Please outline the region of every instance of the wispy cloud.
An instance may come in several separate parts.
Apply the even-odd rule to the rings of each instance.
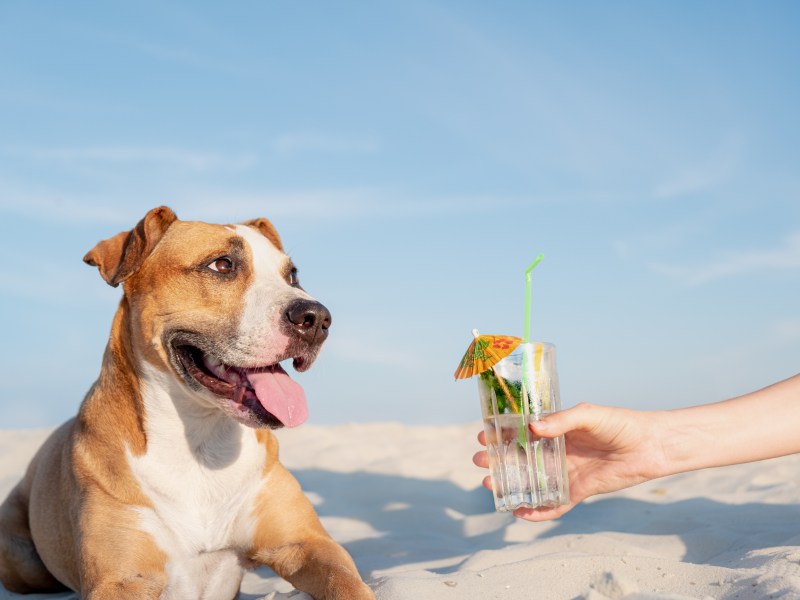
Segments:
[[[111,163],[119,164],[138,163],[154,163],[196,171],[207,171],[222,170],[231,171],[244,170],[254,166],[257,162],[257,158],[251,154],[230,155],[213,152],[205,152],[176,147],[156,146],[111,145],[113,146],[102,146],[48,148],[26,147],[4,147],[1,153],[14,157],[40,161]]]
[[[743,144],[741,138],[733,134],[724,139],[716,149],[705,159],[682,169],[657,184],[654,190],[655,197],[661,199],[668,199],[697,193],[724,183],[735,173],[737,166],[741,163],[743,151]]]
[[[353,137],[332,134],[303,132],[304,133],[289,133],[279,136],[272,144],[273,149],[280,154],[288,154],[302,152],[317,152],[341,154],[374,154],[380,149],[377,140],[367,137]]]
[[[714,259],[698,265],[688,266],[665,265],[661,264],[651,265],[654,270],[682,281],[690,285],[700,285],[711,281],[743,274],[755,271],[774,270],[800,270],[800,231],[796,231],[787,237],[781,246],[771,249],[728,252]]]
[[[158,190],[137,190],[105,192],[88,191],[81,193],[21,182],[0,179],[0,214],[16,215],[40,221],[89,222],[128,226],[133,224],[151,208],[159,204],[168,204],[182,218],[222,222],[259,216],[303,219],[307,221],[323,221],[341,219],[426,218],[485,211],[487,206],[511,209],[531,202],[526,197],[470,196],[453,195],[437,197],[422,197],[387,188],[372,187],[299,189],[274,190],[270,189],[253,191],[211,187]]]
[[[24,217],[35,221],[71,223],[80,222],[109,224],[127,226],[133,223],[145,213],[137,210],[137,205],[142,203],[141,198],[136,199],[120,198],[118,194],[114,195],[93,193],[76,193],[35,184],[0,179],[0,214]]]
[[[366,188],[329,188],[245,191],[205,186],[201,188],[180,190],[171,196],[170,203],[180,215],[184,210],[194,218],[211,221],[226,220],[259,216],[291,218],[299,217],[311,221],[321,219],[346,218],[365,214],[371,205],[379,203],[382,195],[380,189]]]
[[[72,29],[83,38],[91,36],[117,46],[130,50],[159,61],[211,72],[248,78],[254,74],[242,67],[242,61],[225,61],[213,56],[222,49],[230,49],[231,45],[207,28],[201,31],[197,30],[197,21],[189,25],[182,23],[179,27],[189,27],[194,35],[201,36],[205,43],[199,43],[191,35],[183,37],[184,43],[171,39],[166,42],[147,39],[130,34],[119,29],[91,29],[83,23],[73,24]],[[194,40],[194,45],[204,50],[199,50],[186,46]],[[216,48],[218,52],[212,52]]]
[[[253,192],[217,189],[206,188],[186,191],[173,197],[177,206],[185,201],[187,206],[196,217],[210,220],[231,218],[231,214],[247,216],[268,212],[268,216],[311,220],[322,219],[426,218],[485,211],[488,205],[495,209],[520,207],[531,200],[522,197],[474,196],[457,195],[430,197],[406,194],[391,188],[372,187],[269,190]]]

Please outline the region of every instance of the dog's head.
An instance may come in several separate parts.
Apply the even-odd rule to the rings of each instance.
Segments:
[[[300,288],[296,267],[284,252],[279,236],[270,222],[260,218],[233,226],[181,221],[166,206],[150,210],[134,229],[100,242],[83,259],[87,263],[98,268],[102,277],[112,286],[124,283],[123,307],[127,310],[134,353],[170,374],[201,403],[220,408],[240,422],[253,427],[297,426],[307,418],[308,411],[302,387],[290,379],[279,363],[290,358],[296,371],[309,369],[328,334],[331,318],[329,311]]]

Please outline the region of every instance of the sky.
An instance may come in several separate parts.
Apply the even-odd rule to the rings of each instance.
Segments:
[[[294,376],[307,390],[312,424],[385,421],[439,425],[480,419],[475,381],[455,381],[452,375],[476,328],[485,333],[523,335],[525,267],[541,252],[545,257],[533,273],[532,338],[556,344],[563,405],[591,402],[651,410],[717,401],[762,387],[800,372],[800,36],[800,4],[793,2],[483,2],[462,0],[349,2],[49,1],[6,0],[0,4],[0,250],[10,268],[0,280],[0,429],[51,427],[72,416],[96,376],[120,294],[80,260],[98,241],[133,227],[151,207],[167,204],[183,219],[228,223],[266,216],[278,228],[304,287],[334,314],[330,337],[312,370]]]

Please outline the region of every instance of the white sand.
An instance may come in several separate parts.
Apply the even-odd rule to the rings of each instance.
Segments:
[[[282,460],[297,476],[332,535],[348,549],[380,600],[604,599],[727,599],[800,598],[800,456],[666,478],[588,502],[554,523],[535,524],[494,513],[490,493],[479,486],[484,472],[471,464],[478,424],[444,427],[408,427],[390,423],[342,426],[306,426],[279,433]],[[0,432],[0,495],[4,496],[17,479],[46,432],[36,431]],[[245,576],[242,599],[289,599],[308,600],[265,568]],[[19,596],[0,590],[0,598],[75,599],[74,594]]]

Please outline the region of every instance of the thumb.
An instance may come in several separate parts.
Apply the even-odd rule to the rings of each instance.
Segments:
[[[587,430],[592,428],[598,421],[597,407],[586,403],[582,403],[572,408],[550,414],[537,421],[533,421],[529,426],[532,433],[538,437],[553,438],[574,430]]]

